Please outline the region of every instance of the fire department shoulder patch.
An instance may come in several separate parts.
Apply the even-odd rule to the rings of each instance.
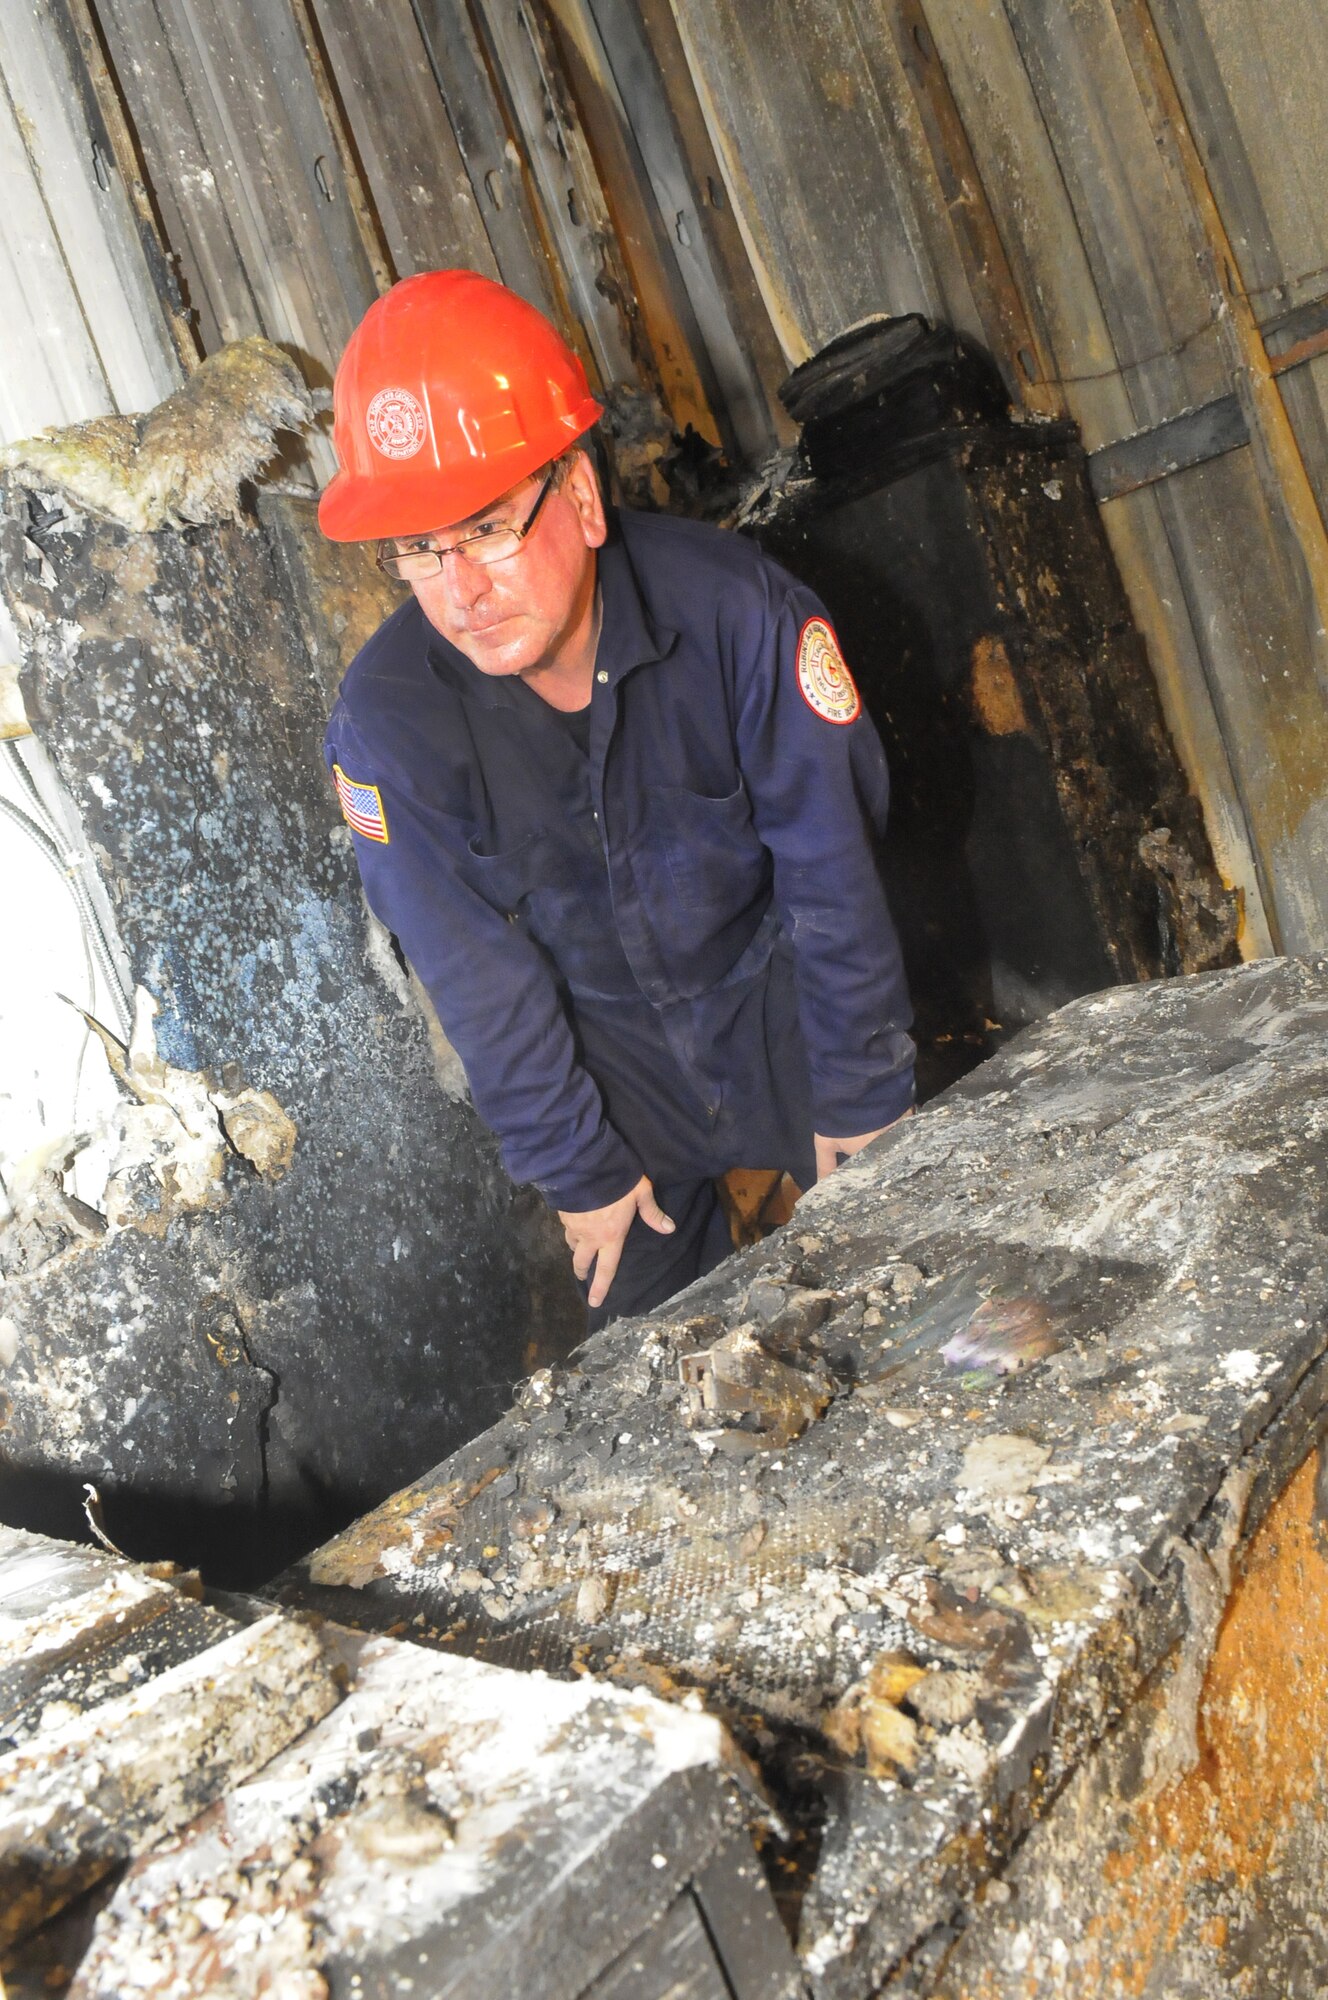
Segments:
[[[382,799],[378,787],[349,779],[338,764],[333,764],[334,781],[344,818],[353,831],[365,838],[384,844],[390,843]]]
[[[409,390],[398,386],[380,390],[369,403],[365,421],[370,441],[379,453],[391,459],[398,460],[414,456],[424,444],[427,431],[427,418],[422,405]]]
[[[853,722],[861,712],[861,698],[841,653],[834,631],[824,619],[813,616],[803,625],[798,644],[797,663],[798,682],[803,697],[813,712],[830,722],[841,725]]]

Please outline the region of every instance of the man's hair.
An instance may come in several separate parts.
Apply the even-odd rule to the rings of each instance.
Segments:
[[[610,490],[603,441],[596,426],[583,434],[551,463],[555,488],[561,487],[578,457],[586,457],[602,496],[607,497]]]

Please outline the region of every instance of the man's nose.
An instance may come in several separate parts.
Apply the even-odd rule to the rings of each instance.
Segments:
[[[493,581],[485,567],[470,561],[463,555],[450,551],[444,556],[440,578],[450,599],[462,609],[469,609],[492,589]]]

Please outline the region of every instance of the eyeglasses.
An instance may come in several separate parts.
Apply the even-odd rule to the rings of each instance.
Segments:
[[[420,582],[441,572],[445,557],[454,553],[477,565],[488,566],[516,554],[532,530],[556,475],[552,470],[545,476],[525,523],[484,522],[449,545],[441,546],[428,537],[397,537],[379,543],[375,564],[383,573],[399,581]]]

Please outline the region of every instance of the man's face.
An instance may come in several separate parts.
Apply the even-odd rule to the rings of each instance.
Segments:
[[[533,528],[516,553],[493,565],[481,566],[456,553],[447,555],[438,574],[410,586],[428,621],[482,673],[498,676],[531,674],[558,664],[561,649],[577,638],[590,614],[594,599],[596,550],[606,539],[606,524],[598,486],[585,455],[579,455],[543,502]],[[485,521],[522,523],[532,510],[544,472],[522,481],[512,492],[474,516],[438,531],[439,543],[449,544]]]

